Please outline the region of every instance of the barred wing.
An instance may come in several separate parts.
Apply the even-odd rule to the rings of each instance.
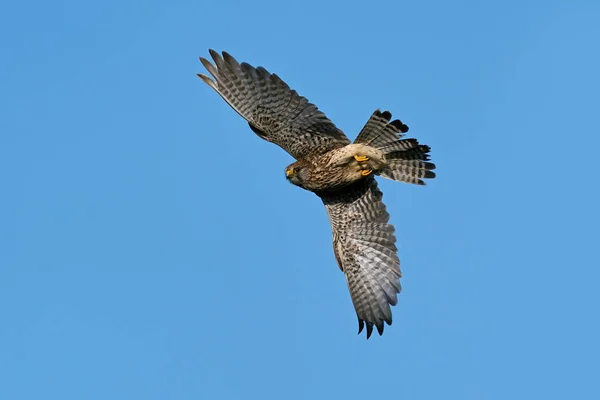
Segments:
[[[384,329],[384,322],[391,326],[392,316],[390,307],[397,304],[397,294],[401,289],[399,280],[401,276],[400,265],[395,244],[394,226],[388,224],[389,216],[382,201],[382,193],[378,188],[374,177],[369,177],[337,192],[324,195],[320,194],[327,211],[333,231],[333,248],[339,267],[344,272],[359,323],[359,334],[367,324],[367,339],[372,334],[374,324],[380,336]]]
[[[256,68],[246,63],[239,64],[232,56],[225,52],[221,55],[213,50],[209,51],[216,65],[203,58],[199,59],[215,81],[203,74],[197,75],[210,86],[240,115],[247,120],[252,130],[263,139],[275,143],[297,159],[301,159],[320,154],[351,143],[343,132],[336,127],[318,108],[292,89],[276,75],[261,67]]]

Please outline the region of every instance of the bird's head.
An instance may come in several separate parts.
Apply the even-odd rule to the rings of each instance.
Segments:
[[[298,162],[293,163],[286,167],[285,172],[286,177],[288,181],[297,186],[304,187],[304,183],[308,181],[310,177],[310,170],[307,164],[301,161],[296,161]]]

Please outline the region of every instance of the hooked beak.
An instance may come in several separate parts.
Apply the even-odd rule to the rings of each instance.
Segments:
[[[290,178],[293,174],[293,169],[291,168],[285,170],[285,174],[287,179],[291,179]]]

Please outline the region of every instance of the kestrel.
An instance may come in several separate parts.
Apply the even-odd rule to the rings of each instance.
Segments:
[[[293,90],[275,74],[270,73],[262,67],[255,68],[247,63],[239,63],[230,55],[209,50],[215,65],[203,57],[199,59],[214,79],[202,74],[197,75],[218,93],[230,106],[248,122],[251,130],[263,139],[278,145],[297,160],[285,169],[285,177],[293,184],[315,193],[324,203],[332,228],[334,252],[339,268],[343,271],[357,315],[360,335],[366,324],[367,339],[371,336],[374,325],[381,336],[385,323],[392,325],[391,305],[397,305],[397,295],[401,290],[400,280],[401,276],[394,226],[388,223],[389,215],[382,200],[382,193],[378,188],[374,175],[402,182],[424,185],[423,178],[434,178],[435,164],[428,162],[430,146],[419,144],[416,139],[403,139],[409,127],[397,119],[391,122],[391,112],[375,110],[353,143],[313,104]]]

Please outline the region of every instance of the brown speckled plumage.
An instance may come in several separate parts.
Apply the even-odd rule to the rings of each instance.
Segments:
[[[366,325],[368,339],[375,326],[379,334],[383,333],[385,323],[392,325],[391,305],[396,305],[401,286],[399,281],[401,274],[393,225],[388,223],[389,217],[374,175],[399,181],[423,185],[423,178],[433,178],[435,165],[428,162],[430,148],[414,139],[402,139],[409,127],[399,120],[391,121],[391,112],[375,110],[353,144],[327,117],[305,98],[299,95],[278,77],[261,67],[255,68],[246,63],[239,63],[226,52],[220,54],[210,49],[214,64],[201,57],[201,62],[214,79],[199,73],[201,79],[210,86],[236,111],[247,120],[252,130],[260,137],[276,144],[293,156],[297,161],[286,168],[286,177],[294,184],[317,194],[325,205],[332,228],[334,253],[340,269],[344,272],[359,322],[359,334]]]

